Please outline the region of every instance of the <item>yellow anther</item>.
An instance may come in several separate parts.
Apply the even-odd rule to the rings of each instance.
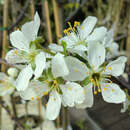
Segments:
[[[74,23],[74,27],[81,25],[80,24],[80,22],[76,21]]]
[[[112,66],[111,68],[109,65],[108,70],[112,70]]]
[[[91,82],[94,82],[94,79],[90,79]]]
[[[53,84],[56,85],[57,83],[56,79],[55,81],[54,79]]]
[[[97,91],[94,91],[95,96],[97,93]]]
[[[111,84],[114,82],[110,81]]]
[[[108,87],[110,85],[106,84],[105,87]]]
[[[34,100],[34,97],[30,98],[33,100]]]
[[[48,95],[48,92],[43,92],[43,94],[44,96]]]
[[[116,90],[112,89],[112,93],[113,92]]]
[[[41,99],[37,96],[36,95],[36,100],[40,100]]]
[[[104,88],[104,91],[108,90],[108,88]]]
[[[72,90],[72,88],[70,87],[68,87],[68,90]]]
[[[101,89],[98,89],[98,92],[101,92]]]
[[[56,98],[54,96],[53,100],[56,101]]]
[[[64,31],[65,35],[67,33],[67,29],[65,29]]]
[[[18,50],[15,50],[14,53],[16,56],[18,54]]]
[[[86,72],[87,75],[90,73]]]
[[[79,70],[78,69],[74,69],[74,72],[78,72]]]

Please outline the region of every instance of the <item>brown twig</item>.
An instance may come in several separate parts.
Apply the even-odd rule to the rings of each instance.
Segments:
[[[51,43],[52,43],[52,38],[51,25],[50,18],[48,5],[48,1],[46,0],[43,1],[43,7],[42,5],[43,9],[43,15],[44,15],[47,26],[46,27],[48,33],[47,38],[48,36],[48,42]]]
[[[71,21],[77,14],[82,7],[86,4],[87,0],[83,0],[82,2],[77,9],[69,14],[69,15],[65,20],[65,24],[69,21]]]

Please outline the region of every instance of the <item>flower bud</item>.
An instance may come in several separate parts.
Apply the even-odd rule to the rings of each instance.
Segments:
[[[18,73],[18,70],[15,68],[9,68],[7,72],[10,77],[15,77],[13,78],[17,77]]]

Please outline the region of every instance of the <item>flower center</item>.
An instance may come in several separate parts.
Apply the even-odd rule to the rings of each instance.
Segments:
[[[100,73],[99,72],[96,72],[92,73],[92,74],[90,78],[90,82],[91,81],[94,87],[94,94],[97,94],[97,92],[101,92],[100,84],[101,78],[102,78]]]
[[[46,82],[50,88],[49,92],[50,92],[55,89],[59,94],[62,94],[61,90],[59,86],[59,82],[55,79],[51,81],[47,80],[43,81]],[[47,95],[47,94],[46,93],[46,95]]]

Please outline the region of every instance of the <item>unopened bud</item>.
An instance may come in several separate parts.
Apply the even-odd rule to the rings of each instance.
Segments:
[[[18,70],[15,68],[9,68],[7,72],[10,77],[15,77],[13,78],[17,77],[18,73]]]

